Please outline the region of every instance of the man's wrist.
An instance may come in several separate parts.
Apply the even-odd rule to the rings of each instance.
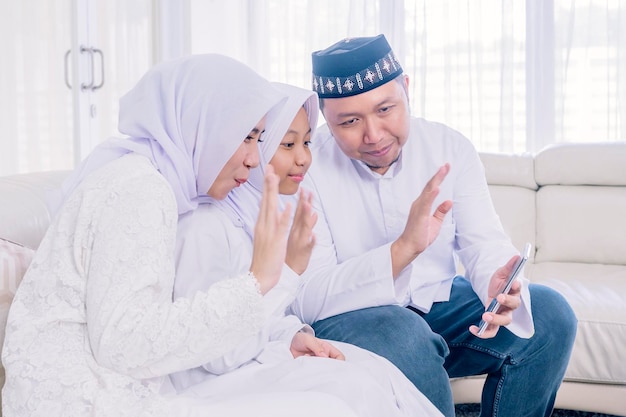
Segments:
[[[393,274],[393,279],[397,278],[400,274],[412,261],[416,259],[420,252],[416,252],[409,249],[406,244],[402,239],[402,237],[400,237],[392,243],[390,248]]]

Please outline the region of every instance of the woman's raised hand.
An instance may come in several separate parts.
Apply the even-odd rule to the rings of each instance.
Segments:
[[[315,244],[315,237],[313,233],[313,228],[317,220],[317,214],[313,212],[312,203],[312,193],[301,189],[300,192],[292,226],[289,235],[287,246],[287,250],[285,263],[297,274],[303,274],[308,265],[313,248]]]
[[[277,284],[279,280],[285,259],[291,207],[287,206],[284,211],[280,212],[278,206],[278,187],[279,179],[271,165],[267,165],[259,214],[255,228],[253,243],[253,253],[250,271],[256,278],[260,285],[260,290],[263,295]]]

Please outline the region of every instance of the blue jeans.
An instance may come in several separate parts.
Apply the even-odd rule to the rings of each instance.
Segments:
[[[468,329],[471,324],[477,324],[485,308],[469,284],[463,277],[456,277],[453,283],[450,301],[435,303],[429,313],[425,314],[412,309],[395,306],[374,307],[342,314],[318,321],[312,325],[318,337],[351,343],[387,358],[393,363],[448,417],[455,414],[449,378],[483,374],[487,374],[481,401],[481,417],[541,416],[550,417],[556,394],[565,372],[570,356],[576,332],[577,320],[570,306],[559,293],[547,287],[534,284],[529,284],[535,333],[530,339],[519,338],[503,327],[493,339],[481,339],[472,335]]]

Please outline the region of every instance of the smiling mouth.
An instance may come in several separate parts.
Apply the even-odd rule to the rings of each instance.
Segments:
[[[365,153],[375,157],[383,156],[387,154],[390,150],[391,149],[391,145],[390,145],[378,150],[374,150],[365,152]]]

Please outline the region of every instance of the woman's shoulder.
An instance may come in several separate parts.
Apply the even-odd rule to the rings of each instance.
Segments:
[[[128,192],[133,193],[141,190],[141,194],[150,193],[161,194],[164,192],[171,194],[171,188],[168,182],[153,165],[149,159],[141,155],[130,153],[121,157],[111,161],[94,171],[83,181],[82,188],[87,189],[105,190],[110,191],[114,190],[119,193]]]
[[[116,200],[120,203],[126,205],[149,205],[157,202],[162,209],[176,212],[176,203],[172,188],[167,181],[152,164],[148,158],[137,154],[127,154],[105,164],[87,176],[77,189],[75,194],[70,200],[78,198],[83,204],[105,204],[109,206]]]
[[[95,180],[101,179],[105,179],[114,183],[120,183],[138,181],[145,181],[156,184],[167,184],[166,180],[158,171],[147,157],[137,154],[129,153],[106,164],[101,168],[92,174]]]

